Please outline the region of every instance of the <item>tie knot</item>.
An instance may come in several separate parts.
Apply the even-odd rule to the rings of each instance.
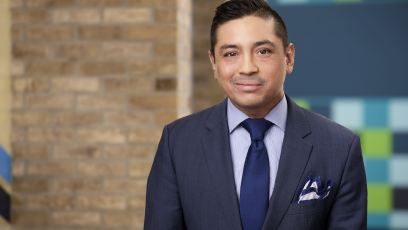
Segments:
[[[264,134],[272,125],[273,123],[267,120],[263,119],[253,119],[249,118],[241,122],[241,126],[247,130],[250,134],[252,140],[263,140]]]

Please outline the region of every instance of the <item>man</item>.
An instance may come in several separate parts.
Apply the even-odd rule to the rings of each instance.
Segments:
[[[298,106],[283,91],[285,76],[293,71],[295,51],[293,44],[288,44],[286,28],[280,16],[262,0],[231,0],[219,6],[216,11],[211,30],[211,49],[209,53],[214,75],[227,97],[221,104],[178,120],[165,127],[148,180],[146,203],[145,229],[188,229],[219,230],[280,229],[286,230],[299,229],[366,229],[367,210],[367,190],[365,173],[359,138],[355,133],[323,117]]]

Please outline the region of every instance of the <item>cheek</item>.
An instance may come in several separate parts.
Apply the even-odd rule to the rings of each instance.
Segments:
[[[219,80],[226,81],[230,81],[230,80],[234,75],[236,69],[234,64],[229,63],[227,64],[221,63],[220,64],[218,67],[218,76]]]

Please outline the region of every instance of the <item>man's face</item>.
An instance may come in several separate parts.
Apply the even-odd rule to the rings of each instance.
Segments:
[[[214,55],[209,51],[210,58],[215,77],[218,81],[222,89],[236,107],[247,113],[260,113],[264,116],[282,99],[283,93],[283,85],[286,74],[292,73],[294,58],[294,48],[292,44],[287,45],[287,52],[285,53],[281,38],[276,35],[274,29],[274,23],[272,19],[265,19],[254,16],[247,16],[243,18],[232,20],[220,26],[217,30],[217,42],[214,48]]]

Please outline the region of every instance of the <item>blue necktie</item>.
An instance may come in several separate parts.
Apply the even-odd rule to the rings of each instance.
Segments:
[[[247,119],[241,123],[241,126],[249,132],[251,137],[251,143],[246,158],[242,179],[240,193],[240,212],[243,230],[261,230],[265,220],[269,203],[269,160],[267,151],[263,140],[265,132],[274,124],[264,119]]]

